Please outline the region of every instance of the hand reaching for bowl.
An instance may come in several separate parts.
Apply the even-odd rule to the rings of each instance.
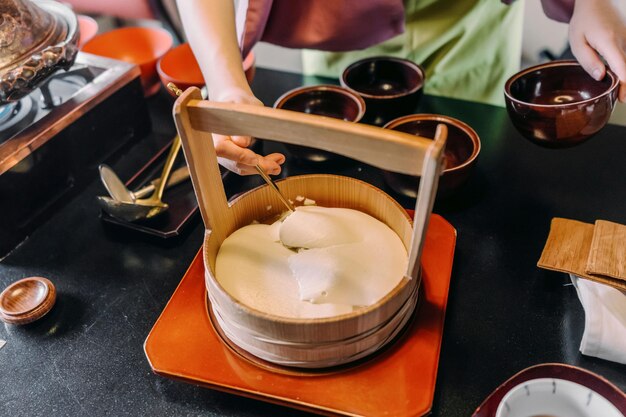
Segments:
[[[253,94],[247,81],[242,66],[242,62],[236,34],[233,0],[177,0],[178,8],[185,26],[193,29],[185,32],[207,84],[210,100],[229,103],[263,105]],[[284,155],[276,153],[264,156],[257,154],[248,148],[253,140],[249,137],[212,135],[219,163],[226,168],[240,175],[258,174],[255,167],[258,163],[266,173],[273,175],[279,174],[281,170],[280,166],[285,160]]]
[[[601,56],[619,78],[620,82],[619,100],[626,103],[626,0],[576,0],[569,28],[569,38],[572,51],[585,70],[598,81],[605,76],[606,68]]]
[[[249,175],[258,173],[255,167],[258,163],[268,175],[278,175],[281,171],[281,166],[285,161],[285,156],[279,153],[274,153],[264,156],[258,154],[247,148],[252,144],[252,138],[248,136],[227,136],[214,134],[213,139],[219,163],[227,169],[240,175]],[[256,97],[247,91],[233,90],[219,95],[219,97],[215,97],[216,101],[242,104],[263,105]]]

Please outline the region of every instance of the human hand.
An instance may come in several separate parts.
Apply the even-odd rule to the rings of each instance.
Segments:
[[[611,69],[618,77],[620,81],[619,100],[626,103],[626,18],[616,6],[614,0],[576,0],[572,17],[570,21],[569,32],[570,45],[573,53],[585,70],[596,80],[600,80],[605,76],[606,70],[605,65],[599,56],[602,56]]]
[[[285,161],[285,156],[279,153],[275,153],[264,156],[258,154],[247,148],[252,144],[253,140],[250,136],[228,136],[213,134],[213,139],[219,163],[227,169],[240,175],[246,175],[257,174],[255,167],[258,163],[268,175],[278,175],[281,171],[281,166]],[[241,90],[229,90],[231,91],[217,93],[212,99],[217,101],[244,104],[263,105],[252,93]]]
[[[207,84],[209,100],[228,103],[263,105],[253,94],[244,74],[236,30],[233,0],[178,0],[177,4],[185,28],[185,32]],[[253,140],[249,137],[214,135],[213,139],[219,163],[228,169],[240,175],[247,175],[256,173],[255,165],[259,164],[268,174],[277,175],[281,170],[280,166],[285,160],[285,156],[277,153],[264,156],[257,154],[248,148]]]

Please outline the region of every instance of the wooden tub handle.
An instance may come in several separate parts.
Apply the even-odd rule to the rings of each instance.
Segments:
[[[421,177],[415,209],[414,229],[409,252],[408,276],[416,277],[424,236],[436,193],[438,179],[442,169],[443,152],[447,135],[447,127],[442,124],[438,125],[434,140],[400,132],[367,125],[351,123],[332,118],[273,108],[242,104],[222,103],[202,100],[199,88],[191,87],[176,100],[173,112],[177,128],[183,143],[183,147],[205,225],[213,231],[219,225],[234,222],[223,187],[211,134],[254,136],[291,144],[309,146],[344,155],[385,170]]]

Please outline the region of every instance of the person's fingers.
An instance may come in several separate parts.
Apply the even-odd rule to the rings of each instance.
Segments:
[[[240,175],[248,175],[256,173],[255,165],[259,164],[263,168],[265,172],[271,175],[276,175],[280,173],[281,169],[280,165],[285,162],[285,156],[279,153],[275,153],[265,156],[258,155],[250,149],[239,146],[232,141],[229,137],[220,135],[214,135],[214,143],[219,162],[228,169]]]
[[[620,80],[620,90],[619,97],[620,101],[626,101],[626,54],[616,42],[612,42],[610,43],[606,43],[597,48],[601,55],[602,54],[611,70],[615,73]]]
[[[597,50],[605,59],[612,71],[616,74],[620,81],[619,96],[619,101],[626,102],[626,55],[616,43],[603,43]],[[603,79],[606,73],[605,66],[594,49],[584,40],[580,42],[571,42],[572,51],[581,65],[594,79],[599,80]]]
[[[280,153],[273,153],[265,156],[264,158],[268,158],[280,165],[281,165],[285,162],[286,158],[285,155],[284,155]]]
[[[284,162],[284,157],[280,154],[272,154],[271,156],[263,157],[259,157],[259,164],[266,173],[270,175],[276,175],[280,174],[281,170],[280,164]],[[220,164],[229,170],[239,175],[253,175],[258,173],[254,165],[247,165],[235,162],[229,159],[218,157],[218,160]]]
[[[214,135],[214,141],[216,152],[218,157],[229,159],[237,163],[254,166],[257,162],[259,156],[248,148],[241,147],[236,144],[226,136]]]
[[[247,165],[239,164],[229,159],[218,157],[218,161],[220,165],[221,165],[230,171],[236,174],[241,175],[247,175],[256,174],[256,170],[254,167]]]
[[[572,52],[586,72],[590,74],[595,80],[601,80],[605,75],[605,66],[604,64],[596,52],[582,36],[572,36],[570,40],[570,44]]]
[[[259,160],[259,164],[266,173],[270,175],[276,175],[280,174],[281,170],[281,166],[285,161],[285,155],[278,153],[273,153],[260,158]]]
[[[252,138],[249,136],[232,136],[231,139],[233,142],[239,146],[244,147],[246,148],[250,146],[252,142]]]

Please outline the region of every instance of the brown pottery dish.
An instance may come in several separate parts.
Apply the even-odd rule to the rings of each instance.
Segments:
[[[448,136],[444,154],[444,169],[438,185],[438,196],[444,197],[449,195],[460,187],[466,182],[475,163],[481,147],[479,136],[470,126],[463,122],[448,116],[432,114],[415,114],[396,119],[383,126],[386,128],[429,138],[433,138],[438,124],[442,123],[448,126]],[[395,192],[412,198],[416,198],[416,185],[420,178],[386,171],[382,171],[386,182]]]
[[[425,72],[418,64],[406,59],[379,56],[360,60],[348,66],[343,72],[340,79],[341,85],[357,93],[365,100],[367,110],[363,122],[380,126],[393,119],[403,115],[414,113],[419,100],[423,94],[423,87],[425,79]]]
[[[514,75],[506,82],[504,91],[507,110],[513,124],[524,137],[539,145],[552,148],[570,147],[583,142],[599,131],[608,121],[615,105],[618,93],[619,81],[615,74],[607,69],[605,77],[600,81],[594,80],[577,62],[573,61],[555,61],[531,67]]]
[[[360,96],[343,87],[331,85],[317,85],[296,88],[287,92],[277,99],[273,107],[276,108],[330,117],[352,122],[359,122],[365,113],[365,102]],[[295,158],[311,162],[326,162],[337,158],[335,154],[314,148],[285,144],[287,148]]]

